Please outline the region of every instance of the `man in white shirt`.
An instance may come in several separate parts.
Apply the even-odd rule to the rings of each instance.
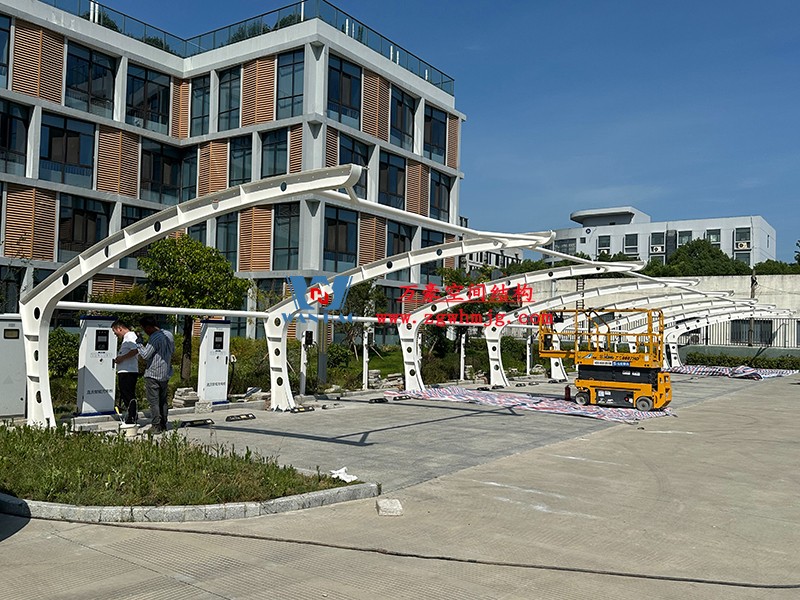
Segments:
[[[139,375],[137,336],[123,321],[117,320],[112,325],[112,330],[122,342],[115,360],[118,376],[121,403],[126,412],[125,421],[128,424],[136,423],[138,419],[136,396],[136,386]]]

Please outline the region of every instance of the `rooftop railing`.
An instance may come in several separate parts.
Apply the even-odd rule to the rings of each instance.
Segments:
[[[90,0],[39,0],[45,3],[183,58],[192,56],[315,18],[325,22],[407,70],[449,94],[454,96],[454,80],[439,70],[325,0],[305,0],[188,39],[184,39],[106,6]]]

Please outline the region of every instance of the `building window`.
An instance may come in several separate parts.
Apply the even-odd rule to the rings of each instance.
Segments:
[[[222,215],[216,219],[216,247],[231,265],[234,271],[238,271],[238,212]]]
[[[638,256],[638,234],[625,234],[624,239],[624,253],[629,256]]]
[[[170,76],[129,64],[127,78],[126,109],[126,122],[133,125],[168,135],[168,128],[170,112]]]
[[[28,134],[29,108],[4,100],[0,100],[0,170],[6,173],[24,176],[26,169],[27,139]]]
[[[447,129],[447,117],[446,113],[426,104],[425,110],[424,129],[424,156],[430,159],[438,162],[444,164],[446,151]]]
[[[198,155],[196,146],[183,151],[183,157],[181,171],[181,194],[180,201],[183,202],[195,198],[197,194],[197,175]]]
[[[93,186],[94,124],[44,113],[42,117],[40,156],[40,179],[89,188]]]
[[[341,133],[339,136],[340,143],[339,152],[339,164],[343,165],[352,163],[364,167],[368,166],[369,158],[369,147],[365,144]],[[354,190],[358,198],[367,198],[367,170],[363,169],[360,177],[358,181],[354,186]]]
[[[299,203],[275,204],[273,255],[272,270],[291,270],[298,269],[300,207]]]
[[[576,238],[566,238],[564,239],[558,239],[554,241],[553,246],[553,250],[562,254],[575,255],[577,250],[576,245]]]
[[[677,243],[678,247],[688,244],[692,241],[693,237],[692,236],[692,231],[679,231],[678,236]]]
[[[356,129],[360,129],[361,91],[361,68],[332,54],[329,59],[328,80],[328,117]]]
[[[430,176],[430,187],[429,216],[442,221],[449,222],[450,208],[450,192],[452,184],[452,178],[431,169]]]
[[[706,230],[705,235],[706,240],[715,248],[721,248],[721,229],[710,229],[710,230]]]
[[[240,106],[241,68],[237,66],[219,73],[219,110],[218,131],[225,131],[239,127],[240,113]]]
[[[437,260],[431,262],[425,263],[420,266],[420,282],[424,284],[430,283],[441,286],[443,283],[442,276],[438,274],[438,270],[444,267],[444,260]],[[423,228],[421,234],[421,247],[426,248],[439,245],[444,243],[445,239],[444,233],[434,231]]]
[[[745,228],[736,228],[734,231],[733,248],[735,253],[745,253],[742,251],[747,251],[748,259],[747,261],[749,265],[749,252],[751,249],[751,231],[749,227]]]
[[[113,118],[115,60],[109,56],[70,42],[68,47],[65,99],[65,105],[94,114],[108,118]]]
[[[772,345],[773,337],[773,320],[754,319],[753,322],[753,328],[752,343],[761,346],[768,346]],[[750,319],[745,320],[735,320],[731,321],[731,343],[736,344],[750,344]]]
[[[58,261],[66,262],[108,236],[112,209],[111,205],[103,202],[65,194],[61,194],[59,206],[59,228]]]
[[[248,135],[230,139],[229,179],[229,187],[246,183],[251,182],[252,162],[252,137]]]
[[[611,255],[611,235],[599,235],[597,241],[597,252],[598,256],[603,255]]]
[[[397,254],[408,252],[411,248],[414,230],[412,226],[392,221],[387,222],[387,249],[386,253],[387,257],[393,256]],[[387,274],[386,279],[402,281],[409,281],[410,277],[410,269],[403,269],[401,270]]]
[[[324,271],[341,272],[355,267],[357,258],[358,234],[358,217],[356,212],[329,206],[325,210],[325,232],[323,266]]]
[[[304,50],[300,49],[295,51],[278,55],[277,108],[277,119],[301,115],[303,111]]]
[[[384,152],[380,153],[379,192],[379,203],[385,205],[401,209],[405,208],[406,166],[405,159],[395,155]]]
[[[121,228],[123,229],[135,223],[156,213],[156,210],[126,205],[123,205],[122,209]],[[120,268],[134,269],[138,268],[137,257],[146,256],[149,246],[144,247],[120,259]]]
[[[209,130],[210,100],[210,75],[206,75],[191,79],[191,124],[190,135],[193,136],[208,134]]]
[[[183,162],[183,154],[180,149],[143,138],[141,154],[141,176],[140,195],[141,199],[168,205],[175,205],[180,201],[183,190],[182,180]],[[196,166],[196,149],[192,148],[190,152],[194,153]],[[196,186],[196,174],[195,179],[190,185]]]
[[[664,265],[665,263],[665,256],[663,255],[651,255],[649,258],[649,262],[652,263],[660,265]]]
[[[416,106],[416,102],[414,98],[397,87],[392,87],[391,113],[390,142],[407,150],[413,151],[414,114]]]
[[[0,14],[0,87],[7,88],[9,60],[10,34],[11,18]]]
[[[270,177],[288,173],[287,128],[276,130],[262,134],[262,178]]]
[[[188,232],[189,237],[205,245],[206,245],[207,241],[207,222],[203,222],[192,226],[188,228]]]
[[[749,266],[751,263],[751,253],[748,251],[745,252],[735,251],[733,256],[735,260],[745,263]]]

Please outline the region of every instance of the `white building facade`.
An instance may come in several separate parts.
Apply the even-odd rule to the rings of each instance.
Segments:
[[[776,230],[760,216],[747,216],[653,222],[649,215],[630,206],[584,210],[571,213],[570,218],[580,226],[555,230],[556,234],[551,248],[567,254],[584,253],[593,258],[620,253],[648,262],[654,260],[663,264],[679,247],[697,239],[706,239],[729,256],[750,266],[776,258]]]

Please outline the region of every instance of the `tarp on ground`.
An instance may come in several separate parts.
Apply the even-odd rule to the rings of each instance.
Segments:
[[[720,376],[736,378],[759,380],[769,378],[789,376],[799,372],[795,370],[771,369],[759,369],[743,365],[736,367],[710,366],[702,365],[684,365],[665,369],[670,373],[694,375],[699,376]]]
[[[608,407],[594,405],[582,406],[570,401],[550,397],[516,393],[474,390],[456,386],[431,388],[420,391],[411,392],[405,391],[386,391],[385,396],[389,400],[408,398],[426,400],[437,400],[478,404],[538,411],[542,412],[587,417],[615,422],[630,423],[663,416],[672,416],[672,412],[668,409],[644,412],[633,409]]]

